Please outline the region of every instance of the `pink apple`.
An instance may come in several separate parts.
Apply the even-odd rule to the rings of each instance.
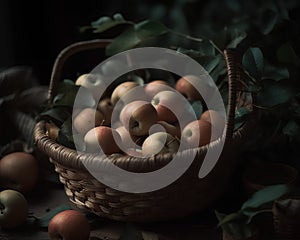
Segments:
[[[102,124],[103,123],[105,118],[103,114],[99,111],[92,108],[85,108],[79,113],[75,116],[73,123],[75,130],[79,133],[83,135],[84,135],[91,129]]]
[[[89,131],[88,131],[84,137],[84,141],[86,145],[86,148],[87,152],[100,152],[100,147],[104,153],[109,155],[111,154],[120,152],[120,148],[117,144],[121,142],[121,138],[119,134],[116,130],[106,126],[99,126],[94,128],[93,128]]]
[[[173,91],[162,91],[156,94],[153,98],[151,102],[152,104],[155,108],[157,112],[159,121],[165,121],[169,123],[173,123],[177,122],[182,114],[186,107],[186,103],[181,95]]]
[[[82,86],[88,89],[92,94],[95,99],[98,99],[102,96],[98,96],[101,94],[102,89],[106,89],[108,85],[105,81],[103,76],[102,76],[98,74],[94,74],[88,73],[90,74],[83,74],[78,77],[75,83],[75,85]]]
[[[210,122],[213,128],[212,137],[212,141],[217,139],[220,137],[221,137],[225,127],[225,117],[221,117],[223,116],[218,112],[214,110],[207,110],[200,116],[200,120],[204,120],[205,121]]]
[[[186,125],[183,130],[181,139],[183,143],[186,148],[193,148],[202,146],[207,144],[210,143],[211,135],[211,125],[209,122],[202,120],[195,120]]]
[[[121,97],[122,99],[126,94],[127,93],[134,88],[139,86],[139,84],[135,82],[123,82],[116,87],[112,93],[111,97],[111,101],[114,106],[117,103]]]
[[[104,120],[103,125],[105,126],[109,126],[111,125],[111,121],[113,110],[114,108],[110,98],[107,98],[100,100],[99,105],[98,103],[97,110],[99,110],[104,116]]]
[[[142,144],[143,138],[144,137],[140,137],[130,134],[129,131],[123,126],[119,126],[121,127],[116,128],[116,130],[119,134],[121,138],[121,142],[119,143],[117,143],[122,151],[126,153],[127,153],[129,148],[133,149],[137,148]]]
[[[151,99],[158,93],[162,91],[168,90],[172,90],[171,86],[165,81],[161,80],[155,80],[150,82],[144,86],[145,90],[145,92]]]
[[[153,134],[152,134],[146,138],[142,146],[142,155],[145,156],[149,156],[157,154],[170,153],[175,153],[178,151],[179,147],[179,141],[170,134],[165,132],[157,132]]]

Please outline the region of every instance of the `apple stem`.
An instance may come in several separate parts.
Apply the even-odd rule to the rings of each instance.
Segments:
[[[167,143],[166,145],[168,145],[174,142],[175,141],[177,140],[174,138],[168,142]]]

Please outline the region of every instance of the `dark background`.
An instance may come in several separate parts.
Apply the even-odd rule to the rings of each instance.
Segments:
[[[74,1],[70,2],[66,1],[39,1],[33,2],[27,1],[5,0],[0,0],[0,27],[1,31],[0,44],[0,68],[6,68],[17,65],[27,65],[32,67],[42,84],[48,84],[52,66],[56,56],[62,49],[70,44],[81,40],[95,38],[96,36],[90,33],[79,33],[79,27],[86,25],[102,16],[111,16],[115,13],[121,12],[125,18],[134,21],[145,19],[149,17],[153,17],[153,13],[156,14],[155,18],[161,19],[169,15],[168,11],[173,5],[172,1],[143,1],[142,3],[138,1]],[[98,36],[105,38],[113,37],[116,33],[110,32]],[[153,11],[150,11],[150,5]]]
[[[87,39],[98,38],[113,38],[119,31],[112,30],[98,35],[90,33],[80,33],[78,27],[87,25],[103,16],[111,16],[115,13],[122,13],[125,19],[133,21],[139,21],[150,18],[160,20],[166,25],[174,30],[192,35],[197,37],[201,34],[205,34],[206,30],[215,27],[221,28],[248,14],[251,20],[255,20],[255,14],[261,9],[263,4],[272,4],[281,0],[274,1],[268,0],[264,1],[228,0],[224,1],[214,0],[207,1],[189,0],[164,0],[160,1],[156,0],[145,0],[141,1],[127,0],[96,1],[92,0],[84,1],[32,1],[0,0],[0,27],[1,31],[0,44],[0,68],[7,68],[16,65],[27,65],[32,67],[42,84],[48,84],[53,63],[58,53],[65,47],[74,42]],[[291,20],[299,23],[300,14],[299,1],[295,0],[283,1],[285,5],[289,7]]]

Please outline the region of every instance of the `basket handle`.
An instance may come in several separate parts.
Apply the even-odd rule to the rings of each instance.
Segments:
[[[70,45],[65,48],[60,52],[55,61],[54,64],[52,71],[48,92],[48,103],[51,103],[56,93],[60,80],[63,69],[64,64],[68,58],[82,51],[97,49],[104,48],[110,43],[113,41],[109,39],[96,39],[94,40],[90,40],[78,42]]]
[[[64,64],[68,58],[77,53],[82,51],[95,49],[104,48],[113,41],[110,39],[96,39],[94,40],[89,40],[75,43],[70,45],[61,51],[57,57],[54,64],[51,76],[48,92],[48,102],[51,103],[56,93],[63,69]],[[234,123],[236,103],[236,94],[237,82],[240,76],[239,72],[239,68],[236,57],[234,51],[230,50],[224,50],[224,57],[226,62],[228,77],[228,88],[229,90],[228,99],[227,120],[225,128],[225,142],[230,141],[232,137],[234,130]]]
[[[228,97],[227,120],[225,130],[225,143],[231,140],[233,135],[234,129],[235,111],[236,107],[237,89],[237,83],[240,78],[240,67],[235,53],[233,50],[225,49],[224,52],[224,56],[226,63],[228,78]]]

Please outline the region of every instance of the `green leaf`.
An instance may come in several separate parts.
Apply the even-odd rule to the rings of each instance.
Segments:
[[[199,119],[201,115],[203,112],[203,106],[201,102],[202,101],[194,101],[191,105],[193,110],[195,114],[197,119]]]
[[[292,120],[290,120],[282,130],[282,131],[284,134],[289,136],[292,137],[299,135],[299,132],[300,128],[296,121]]]
[[[243,56],[242,63],[245,68],[249,73],[251,75],[257,79],[259,79],[261,78],[264,67],[264,62],[263,55],[260,49],[258,48],[249,48],[244,54]]]
[[[133,26],[132,26],[127,30],[125,31],[113,40],[113,42],[109,44],[106,48],[106,55],[110,55],[109,56],[116,54],[120,52],[125,51],[132,48],[136,46],[141,42]]]
[[[220,56],[216,57],[212,56],[202,56],[198,58],[197,59],[197,60],[205,70],[209,73],[211,73],[217,66],[221,60],[221,58]]]
[[[134,47],[141,43],[150,39],[158,36],[167,32],[168,30],[162,23],[155,21],[150,20],[146,20],[136,24],[124,32],[116,38],[115,38],[113,42],[106,47],[106,54],[109,55],[113,55],[123,51],[125,51]]]
[[[230,222],[237,221],[243,218],[243,214],[240,212],[234,212],[236,213],[232,213],[227,215],[223,217],[221,221],[220,220],[218,226],[221,226]]]
[[[268,107],[274,107],[281,104],[288,102],[294,95],[294,89],[290,86],[285,83],[281,82],[283,81],[277,82],[269,80],[264,80],[263,83],[263,87],[261,91],[257,94],[257,104],[261,106]]]
[[[246,32],[242,32],[235,28],[234,29],[230,31],[230,38],[229,38],[230,40],[226,47],[227,48],[237,48],[237,47],[247,36]]]
[[[259,22],[259,27],[262,33],[266,35],[270,33],[274,28],[277,22],[279,16],[278,13],[271,9],[267,9],[261,13],[261,18]]]
[[[279,62],[286,63],[291,63],[295,65],[295,66],[299,66],[300,64],[300,60],[298,56],[296,54],[292,45],[288,42],[284,44],[277,50],[277,58]]]
[[[242,108],[237,109],[235,113],[235,124],[234,129],[237,129],[243,125],[250,113],[250,110],[249,109],[245,107],[240,107]]]
[[[276,200],[280,198],[286,194],[290,191],[290,189],[287,185],[281,184],[277,185],[274,185],[266,187],[260,190],[253,194],[251,198],[246,201],[242,206],[241,209],[242,213],[248,216],[254,212],[252,211],[257,211],[257,207],[258,208],[266,204]]]
[[[61,125],[65,120],[71,116],[71,114],[64,109],[62,108],[52,108],[50,109],[43,111],[45,112],[40,113],[38,117],[38,121],[42,120],[51,121],[57,125],[57,126],[61,126]]]
[[[130,24],[131,22],[125,20],[121,14],[119,13],[115,13],[112,18],[110,17],[105,16],[100,18],[97,20],[92,22],[91,25],[94,29],[95,34],[96,33],[100,33],[105,31],[118,25],[123,24]]]
[[[247,35],[245,32],[241,31],[236,28],[228,28],[226,27],[215,36],[212,40],[216,45],[217,46],[222,50],[226,48],[235,48],[245,39]]]
[[[39,227],[47,228],[49,224],[49,223],[54,216],[63,211],[73,209],[68,205],[62,205],[58,207],[54,209],[53,209],[46,214],[40,218],[37,218],[37,223]]]
[[[60,130],[57,138],[57,142],[67,147],[74,149],[75,147],[73,136],[72,127],[72,118],[70,117],[61,125]]]
[[[143,21],[134,25],[134,28],[136,32],[138,37],[141,41],[145,41],[151,38],[158,36],[167,32],[168,30],[165,25],[157,21],[150,20],[146,20],[144,21]]]
[[[277,81],[284,79],[288,79],[290,76],[289,71],[286,67],[282,67],[276,66],[276,67],[270,64],[265,64],[265,66],[263,74],[262,79],[271,79]]]

